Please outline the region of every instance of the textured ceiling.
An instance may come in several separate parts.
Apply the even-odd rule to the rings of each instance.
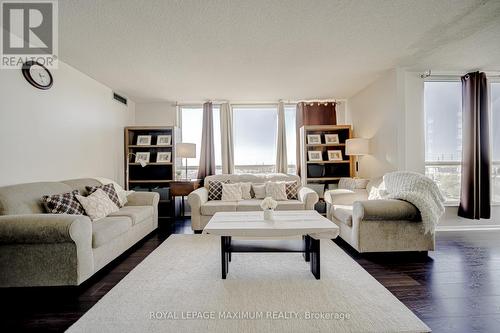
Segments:
[[[255,101],[264,100],[310,98],[348,98],[375,79],[381,72],[401,65],[416,70],[431,68],[435,70],[500,70],[500,1],[440,0],[390,1],[370,0],[364,1],[300,0],[197,0],[119,0],[59,0],[59,46],[61,59],[90,76],[137,101],[222,99]]]

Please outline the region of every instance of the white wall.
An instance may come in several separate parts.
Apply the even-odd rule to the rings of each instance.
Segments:
[[[136,103],[136,109],[135,124],[138,126],[177,126],[177,113],[176,109],[175,102],[154,102],[152,103]]]
[[[372,178],[383,176],[386,172],[398,169],[400,165],[400,156],[399,151],[400,121],[398,103],[398,74],[396,70],[390,70],[373,83],[348,100],[348,107],[349,117],[352,123],[355,137],[370,138],[371,154],[360,158],[359,169],[359,177]]]
[[[19,70],[0,70],[0,186],[28,182],[59,180],[81,177],[98,176],[110,178],[123,184],[123,127],[134,123],[134,111],[135,105],[130,99],[128,108],[112,99],[112,90],[59,60],[59,68],[52,70],[54,84],[51,89],[44,91],[32,87],[24,78]]]

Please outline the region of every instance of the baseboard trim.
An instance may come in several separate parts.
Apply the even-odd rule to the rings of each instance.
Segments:
[[[465,225],[463,226],[437,226],[435,230],[440,232],[443,231],[475,231],[496,230],[500,230],[500,225]]]

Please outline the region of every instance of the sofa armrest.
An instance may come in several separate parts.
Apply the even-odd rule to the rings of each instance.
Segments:
[[[326,203],[332,205],[352,205],[356,201],[363,201],[368,199],[368,192],[364,189],[357,189],[353,190],[343,189],[336,189],[334,190],[330,190],[325,192],[324,197]]]
[[[77,243],[91,243],[92,235],[92,226],[89,217],[81,215],[51,214],[30,214],[28,215],[10,215],[0,216],[0,244],[33,244],[40,243],[44,244],[72,242]]]
[[[158,193],[154,192],[137,191],[132,193],[127,196],[127,202],[126,206],[157,206],[159,202],[160,197]]]
[[[408,202],[400,200],[388,199],[386,200],[379,200],[357,201],[353,203],[353,220],[370,220],[379,221],[388,220],[386,221],[395,220],[399,220],[420,221],[421,217],[417,208],[412,204]]]
[[[319,200],[319,197],[317,193],[313,190],[307,187],[302,187],[298,192],[298,199],[305,204],[305,209],[308,210],[313,210],[315,205]]]
[[[192,192],[188,196],[188,202],[191,208],[191,225],[193,230],[199,231],[203,230],[204,225],[202,224],[201,217],[201,206],[208,201],[208,191],[205,187],[201,187]]]
[[[188,203],[190,204],[192,212],[193,211],[199,211],[202,205],[208,201],[208,191],[205,187],[201,187],[191,192],[188,196]]]

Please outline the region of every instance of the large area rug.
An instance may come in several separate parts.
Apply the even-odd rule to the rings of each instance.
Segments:
[[[321,280],[315,280],[301,254],[295,253],[255,254],[233,254],[227,280],[220,279],[220,238],[208,235],[172,235],[131,272],[70,328],[68,332],[430,332],[429,328],[406,307],[336,245],[328,240],[321,240]]]

